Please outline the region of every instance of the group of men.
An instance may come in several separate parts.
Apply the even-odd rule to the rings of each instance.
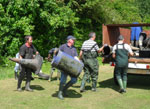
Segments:
[[[97,59],[98,53],[102,52],[104,48],[104,44],[100,49],[97,43],[95,41],[96,37],[96,33],[94,32],[90,32],[89,35],[89,39],[83,42],[82,46],[78,59],[78,54],[76,49],[74,45],[76,39],[74,36],[70,35],[67,37],[67,43],[64,44],[59,47],[59,50],[66,53],[71,56],[75,59],[84,63],[84,73],[81,84],[80,88],[80,92],[84,92],[86,83],[90,78],[92,82],[92,86],[91,90],[95,92],[96,90],[97,83],[98,77],[99,68],[99,64]],[[133,55],[133,53],[129,45],[128,44],[124,44],[124,38],[121,34],[118,39],[118,44],[115,45],[113,49],[113,56],[116,60],[116,62],[117,74],[116,72],[118,82],[120,86],[120,93],[126,92],[127,75],[128,57],[128,53],[131,55]],[[77,82],[77,77],[75,77],[71,75],[69,75],[69,73],[64,71],[60,71],[61,73],[59,88],[58,94],[58,98],[62,100],[63,100],[65,96],[69,96],[67,94],[67,89]],[[25,37],[26,43],[23,45],[22,45],[19,52],[20,58],[30,59],[34,58],[33,55],[34,57],[33,53],[38,54],[38,53],[32,43],[32,36],[27,36]],[[21,71],[18,79],[18,83],[17,90],[19,91],[23,90],[21,88],[21,83],[26,73],[27,77],[25,89],[25,90],[30,91],[34,91],[30,88],[31,74],[31,69],[21,66]],[[71,80],[66,83],[68,75],[69,76],[71,77]],[[123,77],[122,75],[123,73]]]

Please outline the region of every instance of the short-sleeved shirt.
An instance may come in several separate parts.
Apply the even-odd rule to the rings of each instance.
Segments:
[[[19,54],[24,58],[27,59],[32,59],[33,57],[33,55],[36,51],[35,47],[32,45],[29,47],[27,47],[24,43],[20,48]]]
[[[84,44],[83,42],[82,46],[81,50],[85,51],[83,50],[88,51],[89,50],[94,51],[98,51],[99,50],[99,46],[97,44],[94,40],[89,39],[89,40],[84,41]],[[92,49],[91,50],[91,48],[92,48]]]
[[[61,45],[59,49],[63,52],[64,52],[73,57],[78,56],[77,51],[75,47],[76,46],[72,46],[70,47],[66,44],[62,44],[64,45]]]
[[[130,53],[134,53],[133,52],[131,48],[128,44],[124,44],[124,48]],[[123,45],[122,44],[124,43],[118,43],[118,49],[123,49]],[[116,45],[114,45],[112,52],[112,53],[116,53],[117,46],[116,48],[117,43]]]

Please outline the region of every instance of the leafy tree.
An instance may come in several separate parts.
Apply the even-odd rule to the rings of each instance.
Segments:
[[[148,24],[149,20],[150,13],[148,5],[150,3],[149,0],[141,1],[143,0],[0,0],[0,58],[1,59],[4,57],[10,56],[14,56],[19,51],[19,47],[24,43],[24,39],[25,35],[32,35],[34,39],[34,44],[42,56],[47,56],[48,50],[54,47],[59,47],[61,44],[66,42],[66,37],[71,34],[77,38],[75,45],[79,51],[83,42],[83,41],[87,40],[89,32],[93,31],[97,33],[97,38],[96,40],[100,46],[102,43],[102,24],[130,23],[135,22],[135,21],[140,23],[144,22]]]

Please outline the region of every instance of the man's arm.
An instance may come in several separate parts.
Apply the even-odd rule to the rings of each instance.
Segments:
[[[51,54],[48,54],[48,61],[51,61]]]
[[[36,55],[40,54],[38,53],[40,52],[36,51]]]
[[[131,56],[133,56],[135,54],[132,52],[128,54]]]
[[[116,57],[115,53],[113,53],[112,56],[114,59]]]
[[[99,53],[104,49],[104,45],[98,50],[98,54]]]
[[[22,59],[24,58],[20,55],[19,58]]]
[[[134,54],[130,46],[128,45],[127,44],[129,55],[129,56],[133,56]]]
[[[114,59],[116,56],[116,45],[114,45],[112,52],[113,53],[112,56]]]
[[[23,59],[23,58],[25,54],[25,46],[21,46],[19,52],[19,58],[22,59]]]
[[[83,51],[81,49],[79,56],[79,60],[82,60],[82,55]]]

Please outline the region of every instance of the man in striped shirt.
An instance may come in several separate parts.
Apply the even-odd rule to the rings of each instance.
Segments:
[[[103,50],[104,46],[103,45],[100,49],[99,47],[95,41],[96,37],[96,33],[95,32],[91,32],[89,35],[90,39],[85,41],[82,46],[80,53],[80,60],[81,58],[84,64],[84,73],[81,84],[80,91],[80,92],[84,92],[86,82],[91,76],[92,84],[92,91],[96,91],[97,80],[98,78],[99,64],[97,59],[98,53],[99,53]]]

